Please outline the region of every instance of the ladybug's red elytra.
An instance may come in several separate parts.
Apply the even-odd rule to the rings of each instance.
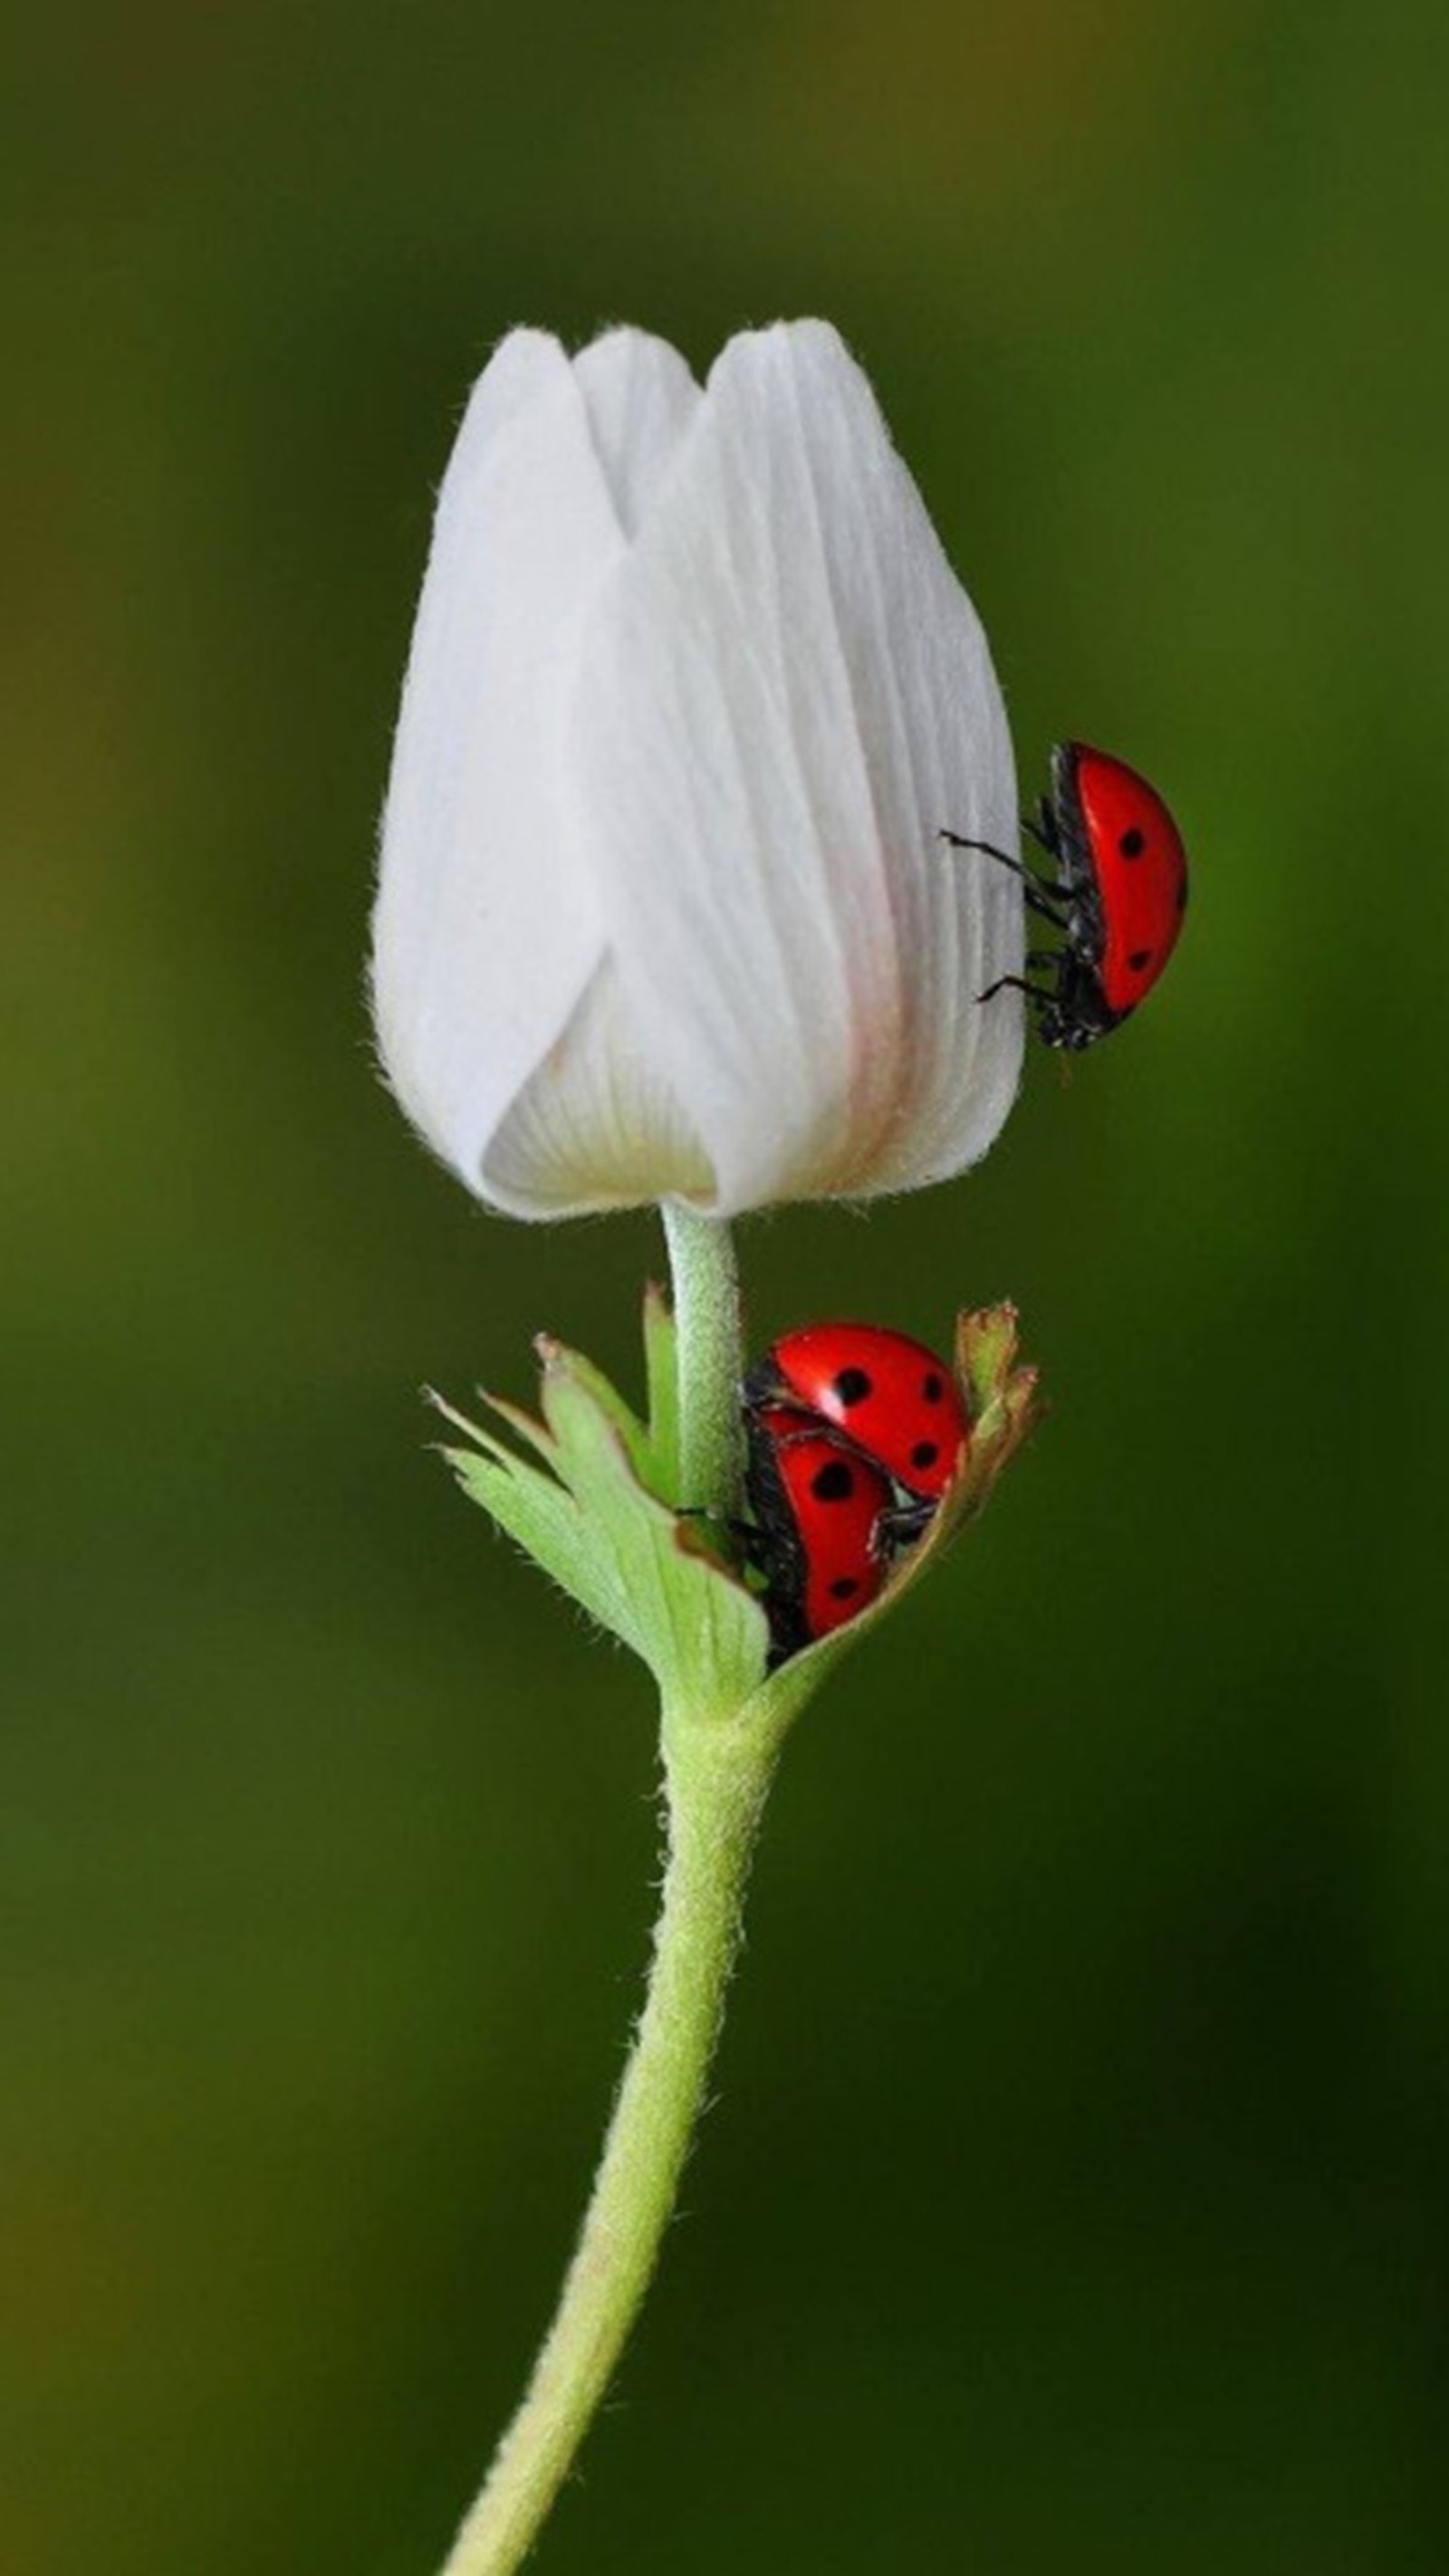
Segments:
[[[764,1604],[770,1625],[775,1664],[846,1623],[878,1596],[890,1561],[893,1490],[887,1477],[849,1443],[808,1413],[777,1404],[761,1403],[747,1410],[746,1491],[755,1526],[751,1534],[766,1581]]]
[[[746,1489],[753,1520],[745,1541],[766,1582],[765,1599],[776,1663],[849,1620],[876,1598],[898,1550],[918,1541],[959,1466],[970,1433],[961,1395],[950,1369],[928,1347],[888,1327],[823,1322],[782,1335],[750,1370],[742,1388],[747,1445]]]
[[[951,1370],[926,1345],[889,1328],[851,1323],[820,1323],[799,1328],[778,1338],[745,1379],[744,1394],[747,1408],[772,1400],[803,1408],[840,1433],[912,1496],[936,1502],[952,1478],[970,1429]]]
[[[946,830],[941,836],[955,848],[980,850],[1011,869],[1022,881],[1028,907],[1063,936],[1062,948],[1029,951],[1027,968],[1055,978],[1046,985],[1008,974],[978,997],[983,1004],[1008,987],[1023,992],[1035,1009],[1038,1036],[1050,1047],[1080,1051],[1121,1025],[1160,977],[1177,942],[1188,897],[1188,869],[1183,839],[1166,804],[1149,782],[1120,759],[1081,743],[1062,743],[1051,752],[1052,784],[1025,825],[1055,864],[1057,875],[1045,880],[1009,854]]]

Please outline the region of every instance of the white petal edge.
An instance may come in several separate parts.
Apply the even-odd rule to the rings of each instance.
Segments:
[[[547,1219],[631,1206],[673,1195],[706,1202],[714,1195],[714,1177],[702,1147],[665,1081],[649,1063],[637,1039],[613,960],[603,959],[563,1030],[508,1110],[485,1151],[480,1169],[484,1193],[492,1204],[520,1218]]]

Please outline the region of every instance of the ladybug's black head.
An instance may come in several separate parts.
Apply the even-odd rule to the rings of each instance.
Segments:
[[[1092,1044],[1102,1032],[1066,1015],[1057,1002],[1050,1002],[1041,1009],[1037,1022],[1037,1034],[1043,1044],[1052,1049],[1071,1051],[1080,1051]]]
[[[1096,968],[1069,948],[1060,953],[1056,987],[1038,1003],[1037,1033],[1043,1043],[1053,1049],[1076,1052],[1086,1049],[1118,1026],[1128,1013],[1113,1011],[1107,1003]]]

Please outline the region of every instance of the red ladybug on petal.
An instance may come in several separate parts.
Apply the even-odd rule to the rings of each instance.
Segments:
[[[1017,976],[1002,976],[978,998],[984,1003],[1005,988],[1020,989],[1036,1010],[1038,1035],[1050,1047],[1080,1051],[1121,1025],[1158,981],[1177,942],[1188,897],[1187,861],[1182,836],[1165,802],[1148,781],[1124,762],[1082,743],[1064,743],[1052,750],[1052,787],[1026,826],[1056,865],[1056,877],[1044,879],[1005,852],[945,830],[942,836],[952,847],[982,851],[1021,878],[1028,907],[1062,935],[1062,947],[1029,951],[1027,969],[1055,979],[1043,985]]]

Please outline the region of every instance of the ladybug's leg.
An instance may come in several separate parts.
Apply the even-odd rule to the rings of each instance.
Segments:
[[[1024,898],[1028,908],[1055,928],[1065,933],[1069,927],[1067,918],[1054,898],[1057,889],[1044,887],[1028,870],[1022,869],[1020,873],[1023,883]]]
[[[698,1520],[704,1524],[713,1538],[727,1542],[746,1565],[759,1566],[761,1543],[766,1534],[759,1523],[734,1515],[722,1513],[709,1506],[680,1506],[675,1515],[680,1520]]]
[[[977,851],[992,857],[1011,871],[1021,881],[1027,906],[1065,932],[1068,923],[1060,909],[1061,889],[1054,884],[1044,885],[1034,872],[1020,861],[984,841],[965,838],[943,827],[938,836],[955,849]]]
[[[1023,815],[1023,827],[1053,860],[1060,858],[1060,842],[1055,807],[1048,795],[1042,795],[1038,801],[1036,813]]]
[[[1034,1002],[1044,1005],[1054,1002],[1056,997],[1053,992],[1032,984],[1019,976],[1005,974],[975,998],[983,1005],[1004,989],[1018,990]]]
[[[948,827],[940,827],[937,836],[952,848],[965,851],[978,851],[991,856],[1017,874],[1024,875],[1029,873],[1019,861],[995,846],[982,840],[960,835]]]
[[[1060,952],[1054,950],[1034,949],[1027,952],[1025,963],[1029,971],[1049,971],[1058,967],[1060,963]]]

